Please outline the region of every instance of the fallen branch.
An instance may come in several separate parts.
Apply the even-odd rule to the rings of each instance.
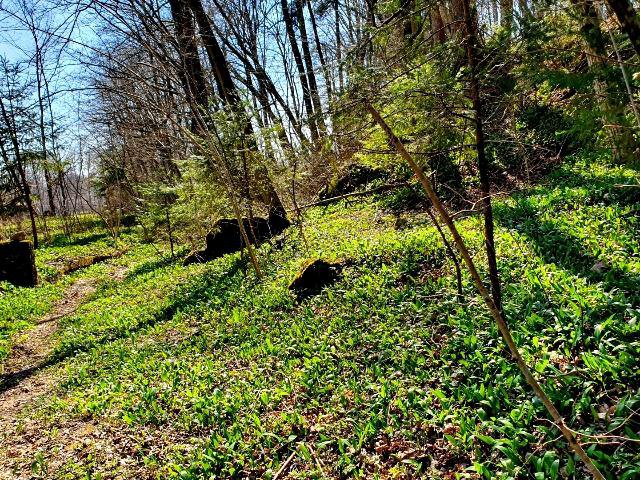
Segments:
[[[428,178],[406,149],[403,144],[396,136],[377,110],[367,102],[366,107],[376,122],[383,130],[390,142],[411,168],[427,194],[440,218],[450,231],[457,249],[464,261],[477,289],[494,319],[501,334],[520,370],[527,382],[541,401],[566,439],[571,448],[583,462],[593,477],[598,480],[604,480],[604,477],[578,442],[572,430],[568,428],[563,418],[535,378],[522,356],[514,340],[501,311],[496,305],[492,297],[483,282],[467,247],[451,217],[444,207]]]
[[[121,257],[126,251],[117,251],[109,254],[94,255],[74,258],[64,263],[57,273],[55,278],[72,273],[78,270],[112,259]]]
[[[365,196],[376,193],[392,190],[403,186],[407,186],[408,184],[404,182],[401,183],[389,184],[384,185],[371,189],[359,192],[354,192],[345,194],[338,196],[325,199],[310,203],[299,207],[301,210],[303,209],[330,204],[346,198],[350,198],[354,197]]]

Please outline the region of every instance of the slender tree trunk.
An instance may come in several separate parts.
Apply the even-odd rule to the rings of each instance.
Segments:
[[[173,231],[170,216],[170,207],[167,203],[167,205],[165,205],[165,214],[167,226],[167,231],[170,244],[170,249],[172,259],[174,256],[174,246]]]
[[[221,98],[229,105],[233,107],[239,107],[240,99],[236,89],[224,54],[218,42],[211,26],[210,20],[202,5],[201,0],[187,0],[189,7],[193,13],[199,29],[200,35],[208,57],[210,65],[213,71],[216,84]]]
[[[436,6],[432,7],[430,11],[431,23],[431,29],[436,38],[438,43],[442,44],[446,42],[446,36],[445,25],[439,8],[436,4]]]
[[[615,14],[624,31],[627,35],[637,55],[640,55],[640,20],[635,9],[629,0],[606,0],[606,2],[609,7]]]
[[[33,243],[34,249],[39,247],[36,219],[36,213],[31,196],[31,189],[26,175],[25,166],[22,158],[20,146],[18,142],[17,134],[15,130],[15,125],[6,109],[1,97],[0,98],[0,112],[6,125],[9,129],[9,135],[13,150],[16,166],[21,184],[21,188],[26,206],[29,214],[31,226]],[[2,154],[8,164],[8,155],[4,148],[2,141],[0,141],[0,145],[2,145]]]
[[[518,0],[518,4],[519,10],[520,15],[522,19],[529,18],[531,15],[531,11],[527,2],[527,0]]]
[[[329,73],[329,69],[326,63],[325,58],[318,31],[317,25],[313,8],[312,4],[310,0],[306,0],[307,7],[308,9],[313,32],[316,48],[321,66],[329,100],[331,100],[332,94],[332,87]]]
[[[339,92],[342,92],[344,87],[344,83],[342,63],[342,44],[340,23],[339,0],[333,0],[334,17],[335,29],[336,53],[336,59],[338,74],[338,80]]]
[[[513,24],[513,0],[500,0],[501,26],[511,31]]]
[[[416,31],[416,26],[413,17],[413,13],[415,9],[415,0],[402,0],[400,6],[400,14],[402,21],[402,33],[405,39],[410,38]]]
[[[195,29],[191,12],[183,0],[169,0],[170,8],[176,31],[179,54],[182,65],[182,78],[183,86],[190,108],[207,111],[209,98],[204,74],[195,39]],[[191,130],[195,133],[204,131],[205,126],[197,124],[200,117],[199,112],[192,112]]]
[[[312,142],[317,143],[320,137],[317,123],[315,122],[310,86],[307,79],[304,65],[295,34],[292,17],[286,0],[281,0],[281,6],[287,34],[292,51],[302,89],[303,100],[309,121],[309,127],[311,132]]]
[[[317,125],[321,136],[325,134],[325,129],[322,106],[319,94],[316,77],[307,34],[306,25],[306,21],[304,15],[304,0],[296,0],[296,10],[298,27],[300,34],[303,56],[306,68],[306,72],[312,101],[316,118]]]
[[[42,153],[42,166],[44,174],[47,194],[48,206],[51,214],[56,215],[56,208],[49,162],[45,127],[44,100],[42,94],[42,74],[43,72],[41,56],[42,52],[35,32],[33,36],[35,44],[36,88],[37,95],[39,119],[38,123]]]
[[[54,156],[57,169],[57,181],[63,217],[67,214],[67,194],[64,175],[64,168],[58,153],[55,131],[54,122],[53,107],[51,98],[51,94],[47,77],[43,68],[42,71],[42,75],[50,121],[50,139],[52,147],[51,151]]]
[[[461,266],[455,251],[448,240],[437,218],[430,208],[428,208],[427,213],[439,234],[449,256],[453,262],[456,276],[456,280],[458,297],[458,301],[462,302],[463,298],[462,273]]]
[[[498,309],[502,309],[501,296],[501,288],[497,264],[495,248],[493,214],[491,200],[489,172],[489,163],[486,156],[483,126],[483,108],[479,82],[477,74],[477,47],[476,20],[472,16],[469,0],[462,0],[466,34],[465,45],[467,60],[470,70],[470,92],[475,118],[476,147],[481,190],[483,197],[482,201],[484,217],[484,231],[486,252],[489,270],[490,284],[494,302]]]

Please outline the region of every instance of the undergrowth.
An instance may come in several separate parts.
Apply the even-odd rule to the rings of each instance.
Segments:
[[[184,267],[179,261],[151,255],[148,246],[135,246],[130,254],[137,262],[121,281],[105,281],[89,301],[61,324],[54,357],[64,365],[66,379],[39,411],[43,422],[58,424],[78,419],[113,422],[125,431],[165,432],[130,445],[126,453],[159,478],[272,478],[290,456],[289,478],[585,478],[585,474],[510,359],[496,329],[465,276],[463,302],[456,299],[452,264],[425,215],[409,213],[403,223],[373,200],[312,209],[305,218],[303,239],[296,226],[289,229],[283,242],[265,245],[258,250],[266,279],[258,281],[244,258],[232,254],[207,264]],[[569,425],[583,434],[581,441],[608,478],[632,479],[640,476],[640,372],[640,262],[638,193],[615,185],[639,182],[636,170],[602,164],[601,159],[579,159],[564,164],[538,186],[495,202],[499,266],[504,283],[504,309],[518,345]],[[287,287],[305,260],[318,257],[330,260],[349,260],[341,280],[315,297],[298,303]],[[56,474],[62,478],[85,478],[98,472],[115,474],[119,464],[101,464],[96,455],[69,458]],[[459,222],[478,262],[483,262],[480,218],[472,217]]]

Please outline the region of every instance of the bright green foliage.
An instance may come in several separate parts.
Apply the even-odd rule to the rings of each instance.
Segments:
[[[55,356],[65,360],[66,379],[40,413],[58,424],[80,418],[109,423],[134,439],[128,454],[162,478],[271,478],[293,451],[296,478],[350,477],[363,478],[422,476],[426,478],[584,478],[579,465],[567,452],[564,442],[507,354],[497,331],[465,277],[465,302],[456,302],[452,265],[426,216],[413,213],[400,231],[393,215],[381,211],[378,201],[341,205],[311,210],[305,220],[307,251],[295,226],[288,230],[282,249],[264,245],[259,251],[266,278],[260,283],[238,255],[188,267],[151,255],[150,247],[138,247],[119,262],[133,264],[122,281],[106,281],[91,299],[62,324]],[[635,170],[603,166],[599,157],[564,164],[540,186],[495,203],[499,267],[505,283],[504,308],[518,345],[571,427],[589,434],[613,434],[638,440],[637,417],[629,416],[640,407],[639,377],[640,255],[636,190],[619,188],[614,185],[639,181]],[[349,259],[342,280],[316,297],[297,303],[286,287],[306,258]],[[637,476],[638,448],[632,441],[600,446],[585,438],[590,454],[611,479]],[[80,478],[92,472],[114,473],[120,466],[89,458],[71,460],[56,474],[63,478]],[[480,218],[467,218],[459,225],[480,261],[482,242]]]
[[[81,278],[105,276],[109,271],[109,267],[104,265],[95,265],[66,276],[60,276],[60,271],[66,262],[79,257],[100,255],[128,249],[130,244],[137,242],[136,234],[130,231],[122,233],[118,242],[114,242],[111,236],[100,226],[101,222],[95,217],[84,216],[78,219],[83,232],[75,234],[70,238],[60,231],[61,227],[58,219],[48,219],[51,236],[48,242],[36,251],[36,263],[40,283],[34,288],[15,287],[2,281],[2,293],[0,293],[0,362],[8,355],[14,336],[31,326],[34,321],[50,312],[57,301],[63,297],[65,289],[73,282]],[[122,262],[129,262],[133,259],[128,256]]]

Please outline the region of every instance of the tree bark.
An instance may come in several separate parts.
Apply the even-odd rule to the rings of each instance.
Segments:
[[[195,29],[191,12],[183,0],[168,0],[177,35],[178,51],[182,65],[182,72],[181,79],[190,108],[207,110],[209,101],[205,78],[195,39]],[[192,112],[191,130],[195,133],[204,131],[204,125],[198,125],[198,118],[202,117],[196,112]]]
[[[629,0],[606,0],[606,2],[609,7],[615,14],[624,31],[627,35],[637,55],[640,55],[640,20],[633,6]]]
[[[42,77],[44,70],[42,60],[42,50],[35,27],[29,24],[30,29],[35,48],[35,53],[34,58],[36,78],[36,90],[38,106],[38,124],[42,153],[42,167],[45,179],[45,185],[47,194],[47,198],[49,210],[52,215],[56,215],[56,208],[53,190],[53,184],[48,161],[48,152],[45,128],[44,100],[42,94],[43,84]]]
[[[342,91],[344,87],[344,82],[342,64],[342,44],[340,24],[339,0],[333,0],[335,30],[336,52],[336,59],[338,74],[338,82],[339,92],[343,92]]]
[[[432,7],[430,11],[431,25],[432,34],[434,34],[439,44],[444,44],[446,41],[446,36],[445,25],[439,8],[436,4],[436,6]]]
[[[39,246],[36,219],[36,214],[31,197],[31,189],[26,176],[25,166],[23,160],[15,126],[10,114],[6,109],[2,99],[0,96],[0,112],[5,123],[8,128],[10,140],[14,151],[14,157],[20,180],[23,195],[30,219],[32,233],[33,245],[36,250]],[[8,163],[8,155],[0,138],[0,145],[2,145],[2,154],[5,159],[5,163]]]
[[[476,20],[471,13],[469,0],[463,0],[462,4],[466,34],[465,45],[467,60],[470,70],[470,92],[475,118],[475,127],[477,155],[484,217],[484,230],[486,254],[489,270],[489,275],[493,300],[498,309],[502,310],[501,295],[501,288],[496,258],[493,216],[491,198],[489,172],[489,163],[486,156],[483,126],[483,107],[477,71],[477,45]]]
[[[310,0],[306,0],[313,32],[316,48],[318,55],[319,60],[321,65],[325,82],[325,87],[327,90],[327,94],[330,101],[332,96],[332,88],[331,81],[329,73],[329,69],[326,63],[325,58],[318,31],[317,25],[313,8],[312,4]]]
[[[501,26],[511,31],[513,24],[513,0],[500,0]]]
[[[238,107],[240,102],[240,98],[238,94],[230,72],[226,58],[218,42],[211,26],[210,20],[202,5],[201,0],[186,0],[196,20],[202,41],[205,48],[220,96],[227,104],[234,107]]]
[[[317,82],[314,70],[313,60],[311,54],[306,27],[306,21],[304,15],[304,0],[296,0],[296,10],[298,27],[300,34],[303,56],[306,68],[306,72],[312,101],[316,118],[316,121],[320,135],[323,135],[325,131],[324,119],[322,113],[323,111],[318,89]]]
[[[309,126],[311,133],[312,142],[317,143],[319,139],[319,131],[314,116],[310,87],[307,78],[304,65],[295,34],[293,26],[293,22],[287,2],[287,0],[280,0],[286,31],[292,51],[302,89],[303,100],[309,121]]]

